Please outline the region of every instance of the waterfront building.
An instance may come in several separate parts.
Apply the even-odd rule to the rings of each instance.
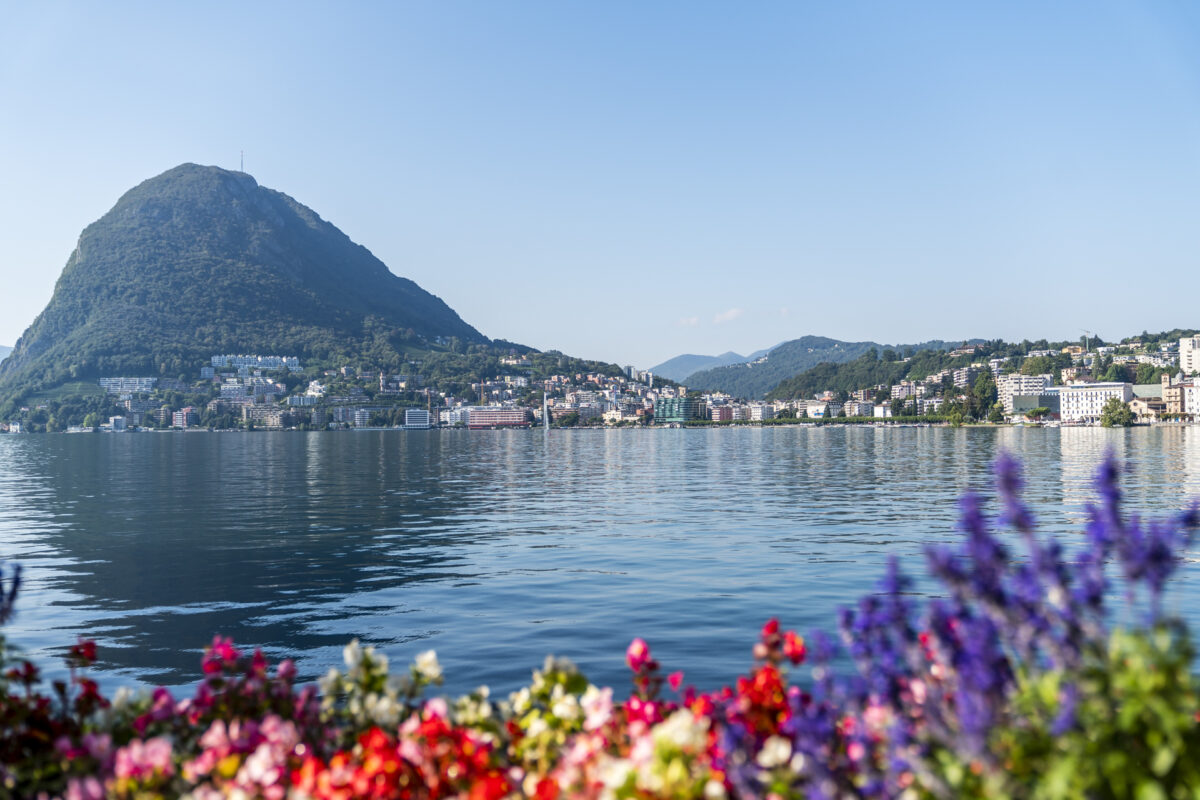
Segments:
[[[1182,376],[1178,381],[1173,381],[1169,374],[1163,374],[1161,378],[1161,396],[1165,404],[1165,413],[1169,415],[1179,415],[1185,412],[1184,399]]]
[[[430,412],[424,409],[408,408],[405,412],[405,429],[428,429],[432,427]]]
[[[369,427],[371,422],[372,410],[365,408],[359,408],[354,411],[353,416],[353,421],[354,427],[359,428]]]
[[[1013,397],[1017,395],[1033,395],[1040,394],[1043,390],[1052,385],[1052,375],[1024,375],[1016,373],[998,376],[996,380],[998,398],[1007,414],[1013,414]]]
[[[1149,422],[1157,420],[1166,412],[1166,403],[1159,398],[1145,398],[1136,396],[1129,403],[1131,412],[1134,414],[1138,422]]]
[[[661,396],[654,404],[654,417],[656,422],[667,423],[680,423],[705,418],[705,405],[702,401],[695,398],[683,397],[670,398]]]
[[[172,426],[178,428],[184,429],[199,424],[199,416],[195,408],[189,406],[176,411],[172,415]]]
[[[1061,408],[1058,387],[1048,387],[1039,394],[1025,395],[1013,395],[1013,409],[1010,413],[1016,415],[1025,415],[1030,411],[1036,408],[1049,408],[1048,416],[1053,419],[1058,419],[1061,415]]]
[[[528,410],[524,408],[497,406],[470,407],[467,419],[468,429],[481,429],[515,427],[529,427],[531,423]]]
[[[1099,421],[1103,407],[1110,399],[1116,398],[1126,403],[1133,399],[1132,383],[1100,382],[1064,386],[1059,388],[1060,411],[1061,419],[1065,422],[1093,423]]]
[[[1190,382],[1181,385],[1182,395],[1182,413],[1190,415],[1194,421],[1200,419],[1200,382]]]
[[[868,417],[873,417],[875,404],[873,402],[858,400],[853,400],[846,403],[844,407],[847,416]]]
[[[767,405],[756,404],[750,406],[750,420],[759,422],[773,419],[775,415],[775,410],[773,406]]]

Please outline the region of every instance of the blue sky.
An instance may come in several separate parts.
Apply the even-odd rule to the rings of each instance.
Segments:
[[[1087,328],[1109,338],[1200,323],[1200,5],[1174,2],[1097,2],[1080,3],[533,3],[0,4],[0,344],[12,344],[46,302],[81,229],[107,211],[126,189],[185,160],[235,168],[244,149],[247,173],[315,209],[390,266],[440,296],[486,335],[644,367],[683,352],[751,351],[806,334],[895,342],[972,337],[1073,338]]]

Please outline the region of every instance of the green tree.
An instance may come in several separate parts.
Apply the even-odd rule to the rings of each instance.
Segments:
[[[988,421],[994,423],[999,423],[1004,421],[1004,412],[1003,405],[999,403],[995,403],[992,407],[988,416]]]
[[[1102,408],[1100,421],[1102,427],[1130,427],[1133,423],[1133,415],[1129,405],[1116,397],[1111,397]]]

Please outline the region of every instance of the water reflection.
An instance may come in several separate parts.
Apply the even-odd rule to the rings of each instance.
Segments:
[[[711,686],[745,668],[755,629],[773,613],[801,630],[830,625],[836,607],[871,589],[888,554],[897,554],[918,573],[925,545],[954,539],[955,499],[967,488],[990,494],[990,464],[1001,447],[1026,460],[1030,502],[1052,531],[1074,531],[1088,501],[1093,470],[1106,448],[1114,448],[1130,464],[1129,501],[1138,508],[1181,507],[1180,487],[1200,494],[1200,430],[1175,428],[1128,431],[1013,429],[752,428],[660,431],[164,434],[0,437],[0,528],[5,556],[26,563],[29,581],[11,637],[43,654],[84,632],[101,640],[108,680],[181,683],[195,679],[198,649],[217,632],[299,659],[306,676],[323,671],[349,637],[362,636],[401,661],[430,646],[438,648],[455,690],[483,683],[512,688],[549,652],[570,654],[597,680],[620,684],[626,677],[620,654],[633,634],[648,637],[666,663],[688,666],[689,680]],[[1172,589],[1178,606],[1192,614],[1195,581],[1190,571]]]

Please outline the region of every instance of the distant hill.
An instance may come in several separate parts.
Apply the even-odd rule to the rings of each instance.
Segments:
[[[0,346],[0,362],[7,358],[12,351],[13,347],[4,346]]]
[[[732,351],[716,356],[711,356],[688,354],[678,356],[648,369],[652,373],[666,377],[677,382],[683,382],[685,378],[697,372],[731,364],[743,363],[755,360],[767,354],[772,348],[768,348],[743,356]]]
[[[700,371],[686,377],[682,382],[690,388],[724,392],[738,397],[761,398],[782,382],[821,363],[839,364],[853,361],[873,349],[879,352],[889,348],[902,356],[906,351],[952,349],[961,345],[961,341],[950,342],[935,340],[909,345],[887,345],[869,341],[847,342],[819,336],[805,336],[782,344],[752,363],[730,364]],[[971,340],[973,344],[984,340]]]
[[[400,361],[405,348],[451,343],[489,345],[489,340],[457,315],[447,304],[408,279],[393,274],[384,263],[310,209],[286,195],[261,186],[248,174],[186,163],[138,185],[121,197],[111,211],[83,231],[56,285],[52,298],[0,366],[0,396],[11,397],[101,375],[175,375],[193,370],[216,353],[268,353],[328,360],[366,353],[381,366]]]

